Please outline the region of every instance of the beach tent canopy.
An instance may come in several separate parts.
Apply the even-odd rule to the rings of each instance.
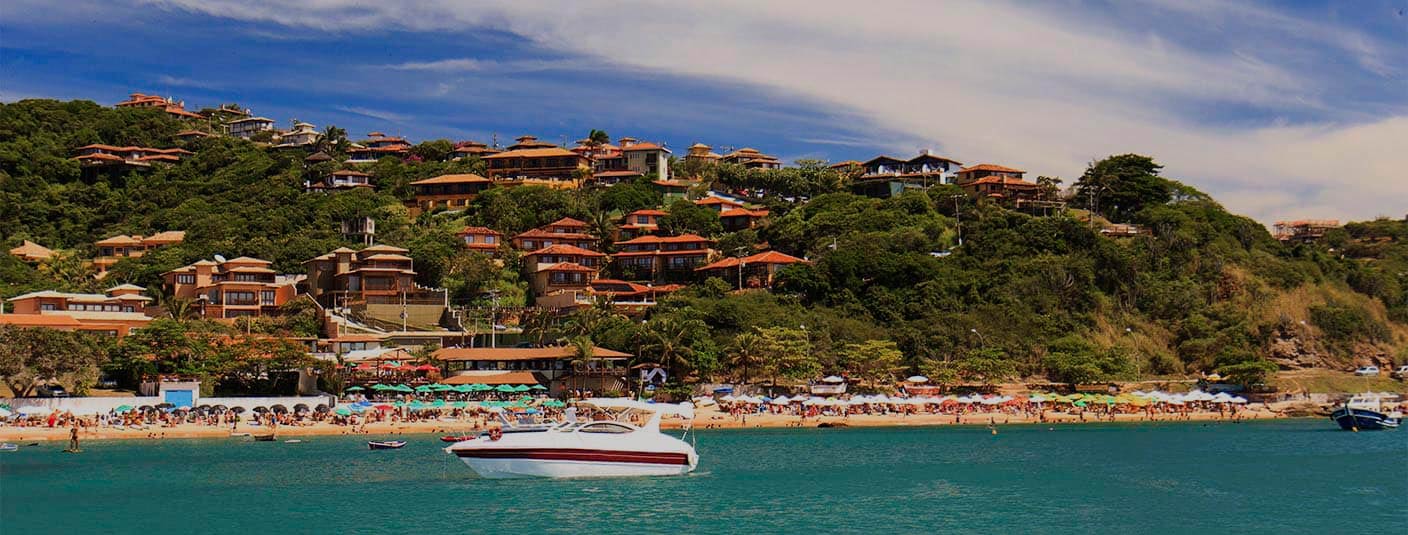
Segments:
[[[530,387],[531,390],[547,390],[547,388],[539,384],[535,384]]]
[[[498,387],[494,387],[493,390],[500,392],[509,393],[515,392],[517,390],[511,385],[504,384],[506,385],[499,385]]]
[[[351,410],[344,407],[341,407],[334,410],[334,414],[341,416],[349,416],[352,414]]]

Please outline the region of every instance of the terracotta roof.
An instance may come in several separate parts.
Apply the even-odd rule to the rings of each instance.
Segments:
[[[353,176],[370,177],[370,174],[354,170],[342,169],[344,170],[337,170],[330,173],[331,175],[336,176]]]
[[[187,232],[183,231],[163,231],[144,238],[142,242],[149,243],[174,243],[183,241]]]
[[[381,253],[368,256],[363,260],[378,260],[401,261],[409,261],[413,258],[404,255],[385,253]]]
[[[251,263],[268,265],[273,263],[271,261],[245,256],[241,256],[236,258],[228,260],[222,264]]]
[[[809,262],[803,259],[775,251],[766,251],[740,259],[736,257],[729,257],[695,269],[700,271],[738,267],[740,261],[744,264],[775,264],[784,265]]]
[[[718,197],[711,196],[694,201],[695,205],[705,206],[709,205],[722,204],[737,206],[745,206],[743,203]]]
[[[574,357],[574,349],[570,346],[552,346],[540,348],[443,348],[434,352],[436,360],[451,361],[483,360],[490,361],[514,361],[544,359],[565,359]],[[594,347],[593,352],[596,358],[630,358],[630,354],[599,347]]]
[[[53,255],[53,251],[43,246],[28,240],[23,240],[22,244],[9,250],[11,255],[29,258],[44,259],[49,258]]]
[[[23,314],[9,313],[0,315],[0,324],[13,325],[24,327],[44,327],[53,328],[82,326],[83,324],[71,316],[59,314]]]
[[[119,235],[94,242],[96,246],[124,245],[139,245],[143,242],[139,238],[127,235]]]
[[[595,240],[596,238],[590,234],[574,232],[563,233],[547,231],[542,229],[532,229],[514,236],[514,239],[528,238],[554,239],[587,241],[585,240]]]
[[[853,166],[862,165],[862,162],[854,160],[846,160],[829,165],[829,168],[837,169],[847,167]]]
[[[545,226],[547,227],[560,226],[579,227],[584,228],[588,226],[588,223],[569,217],[564,217]]]
[[[415,185],[448,184],[457,183],[483,183],[492,182],[491,180],[475,174],[448,174],[412,182],[410,184]]]
[[[195,130],[185,130],[178,133],[174,135],[178,137],[197,136],[206,137],[213,135],[206,132]]]
[[[667,212],[656,209],[642,209],[631,212],[627,215],[634,215],[661,216],[661,217],[670,215]]]
[[[467,226],[456,234],[460,236],[472,234],[484,235],[502,236],[500,232],[485,227],[471,226]]]
[[[382,244],[377,244],[375,245],[369,246],[362,249],[358,252],[378,252],[401,253],[410,252],[406,249]]]
[[[996,172],[1017,173],[1024,174],[1025,171],[1017,169],[994,164],[980,164],[960,169],[959,172],[988,171]]]
[[[668,152],[669,151],[662,146],[651,142],[638,142],[625,147],[621,150],[626,151],[634,151],[657,150],[664,150]]]
[[[680,243],[703,242],[712,242],[712,240],[693,234],[686,234],[675,236],[656,236],[652,235],[642,236],[626,241],[616,242],[616,245],[627,245],[657,243]]]
[[[651,183],[658,186],[669,187],[689,187],[689,184],[680,181],[668,180],[655,180]]]
[[[557,157],[564,156],[577,157],[581,155],[568,150],[556,147],[546,147],[544,148],[535,148],[512,150],[484,156],[483,159],[535,158],[536,157]]]
[[[534,255],[570,255],[596,257],[602,257],[607,256],[603,253],[582,248],[567,244],[555,244],[531,252],[525,253],[525,256]]]

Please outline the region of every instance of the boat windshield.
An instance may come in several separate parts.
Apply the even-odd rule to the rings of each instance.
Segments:
[[[618,434],[627,434],[635,431],[636,429],[630,426],[615,422],[592,422],[578,427],[578,432],[583,433]]]

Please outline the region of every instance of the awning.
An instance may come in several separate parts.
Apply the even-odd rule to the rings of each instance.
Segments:
[[[468,384],[505,385],[528,385],[541,384],[533,372],[523,371],[508,372],[487,374],[473,374],[457,375],[444,379],[440,383],[453,385]]]

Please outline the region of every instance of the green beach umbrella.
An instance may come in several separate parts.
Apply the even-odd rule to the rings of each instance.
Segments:
[[[453,408],[462,409],[467,408],[467,403],[463,401],[456,401],[451,404]]]
[[[487,384],[477,383],[469,386],[475,391],[490,391],[494,389]]]
[[[518,385],[514,387],[514,391],[517,392],[526,392],[530,391],[530,388],[526,385]]]
[[[115,412],[120,413],[124,413],[132,410],[132,406],[124,404],[119,406],[115,408]]]
[[[517,390],[511,385],[504,384],[492,389],[498,392],[511,393]]]
[[[400,384],[395,387],[395,390],[399,392],[410,393],[415,392],[414,388],[404,384]]]
[[[531,390],[536,390],[543,391],[547,390],[547,388],[539,384],[535,384],[530,387]]]
[[[377,384],[373,384],[368,388],[375,391],[382,391],[387,389],[389,386],[381,384]]]
[[[438,383],[430,386],[435,391],[441,392],[446,391],[451,391],[455,390],[455,387],[450,385]]]
[[[363,391],[364,389],[363,387],[357,386],[352,386],[354,387],[347,388],[346,391]]]
[[[349,416],[352,414],[350,410],[344,407],[338,408],[333,411],[335,415],[344,416]]]
[[[1074,406],[1079,407],[1083,407],[1087,406],[1087,403],[1083,400],[1078,400],[1073,403]]]
[[[453,391],[461,393],[467,393],[473,391],[473,388],[469,385],[456,385],[453,387]]]
[[[432,392],[433,388],[428,385],[420,385],[413,390],[416,392],[425,393]]]

